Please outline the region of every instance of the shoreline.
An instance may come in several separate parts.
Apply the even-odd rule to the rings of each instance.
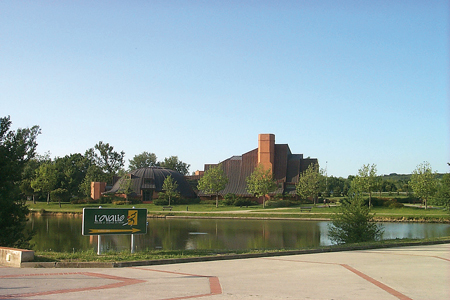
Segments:
[[[271,213],[266,213],[271,216],[255,216],[243,215],[239,216],[235,212],[236,216],[229,216],[227,212],[217,212],[211,213],[193,212],[190,214],[200,214],[198,215],[188,215],[184,212],[179,212],[181,213],[174,212],[158,214],[154,214],[150,213],[146,215],[148,219],[156,218],[167,219],[173,218],[184,219],[235,219],[246,220],[244,219],[253,220],[286,220],[309,221],[331,221],[332,218],[299,216],[300,217],[289,217],[275,216]],[[400,216],[396,217],[383,217],[379,216],[374,218],[374,222],[414,223],[439,223],[450,224],[450,219],[435,218],[411,217]],[[62,217],[73,217],[75,218],[84,216],[82,212],[55,212],[47,211],[43,213],[39,211],[30,210],[29,215]]]

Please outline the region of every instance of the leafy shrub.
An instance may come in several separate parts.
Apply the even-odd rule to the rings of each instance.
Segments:
[[[249,206],[256,205],[256,201],[253,201],[249,199],[245,198],[237,197],[234,203],[234,206],[241,206],[239,207],[245,206]]]
[[[154,200],[153,199],[153,204],[157,205],[162,206],[168,205],[168,199],[162,198],[158,198]]]
[[[128,203],[124,200],[116,200],[118,201],[113,201],[113,204],[116,205],[124,205]]]
[[[373,221],[374,214],[370,214],[370,208],[364,203],[364,199],[356,194],[353,198],[346,199],[339,208],[337,212],[333,215],[331,224],[328,227],[328,234],[331,240],[337,244],[350,243],[354,243],[372,241],[380,239],[384,231],[382,226]]]
[[[228,206],[230,206],[234,205],[234,202],[236,198],[236,195],[231,193],[227,193],[229,194],[224,195],[223,199],[223,203]]]
[[[73,204],[86,204],[87,202],[87,200],[82,198],[75,198],[71,200],[70,203]]]
[[[256,205],[256,201],[251,200],[246,198],[242,198],[233,194],[229,193],[224,196],[223,203],[228,206],[249,206]]]
[[[388,207],[391,208],[400,208],[405,206],[401,203],[399,203],[395,201],[389,201],[391,202]]]
[[[266,202],[266,207],[274,208],[283,207],[288,207],[293,205],[293,202],[292,202],[288,200],[283,200],[275,201],[271,200]]]

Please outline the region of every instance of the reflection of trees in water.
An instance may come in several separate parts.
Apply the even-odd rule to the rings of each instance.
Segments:
[[[147,235],[135,235],[135,241],[138,251],[159,249],[170,250],[197,249],[228,250],[251,249],[299,249],[309,247],[316,247],[327,242],[327,223],[318,221],[270,220],[245,220],[211,219],[149,219],[148,231]],[[81,236],[82,218],[54,217],[43,217],[31,216],[28,225],[36,230],[36,234],[32,240],[36,250],[73,251],[96,249],[97,245],[97,236]],[[450,224],[435,224],[389,223],[385,224],[386,232],[384,238],[409,237],[417,238],[426,237],[446,236],[450,235]],[[130,249],[131,235],[107,235],[102,237],[102,245],[105,250],[114,250],[118,251]]]
[[[82,228],[81,218],[75,218],[60,216],[62,217],[31,216],[27,226],[34,230],[35,234],[32,239],[31,242],[33,249],[41,251],[46,251],[69,252],[90,249],[89,236],[81,236],[81,226]]]

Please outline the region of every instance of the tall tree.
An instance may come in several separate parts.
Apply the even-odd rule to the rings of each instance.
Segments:
[[[36,171],[39,167],[39,162],[37,159],[33,158],[26,163],[24,167],[22,179],[20,183],[20,189],[22,196],[23,194],[23,199],[25,199],[29,197],[33,197],[33,202],[35,205],[35,197],[34,197],[35,193],[34,189],[31,187],[31,183],[34,178],[36,174]]]
[[[218,206],[218,198],[219,192],[225,188],[228,183],[228,179],[225,174],[222,168],[221,164],[210,168],[204,173],[203,177],[199,180],[198,185],[198,189],[203,192],[207,194],[216,194],[216,209]]]
[[[129,160],[129,170],[133,170],[141,168],[157,166],[158,164],[156,155],[153,153],[145,152],[145,151],[140,154],[134,156],[133,159]]]
[[[176,196],[180,193],[177,192],[178,185],[171,175],[167,176],[169,177],[166,177],[163,183],[162,188],[165,194],[168,198],[169,202],[169,207],[171,204],[171,198]]]
[[[108,143],[104,143],[101,141],[93,147],[95,148],[91,148],[86,151],[85,155],[92,163],[97,165],[102,168],[105,173],[109,175],[111,181],[113,176],[117,175],[119,171],[123,168],[124,164],[124,158],[125,154],[124,151],[119,152],[115,151],[113,146]]]
[[[450,173],[447,173],[443,175],[443,176],[438,187],[436,196],[436,200],[438,204],[444,206],[447,211],[450,212]]]
[[[373,165],[368,164],[362,166],[358,171],[358,175],[354,178],[352,182],[352,186],[355,192],[362,193],[368,193],[369,197],[369,207],[371,207],[371,202],[372,194],[377,188],[378,181],[377,178],[377,167],[374,163]]]
[[[50,193],[56,188],[57,178],[57,172],[55,167],[52,162],[47,162],[40,165],[40,166],[36,171],[36,176],[31,182],[31,186],[35,192],[42,192],[47,194],[47,204],[49,204],[50,197]]]
[[[82,182],[86,176],[88,169],[90,165],[89,160],[79,153],[76,153],[56,158],[54,162],[55,168],[57,173],[57,177],[56,188],[66,189],[70,196],[80,196],[79,186]]]
[[[26,163],[35,156],[35,152],[37,144],[36,139],[40,132],[39,126],[34,126],[30,128],[18,129],[14,131],[10,129],[11,125],[10,116],[0,118],[0,215],[0,246],[13,247],[29,247],[28,241],[32,237],[25,230],[27,215],[29,211],[24,201],[21,202],[19,184],[22,178],[23,171]]]
[[[258,165],[249,177],[246,178],[247,186],[247,191],[252,194],[259,198],[259,197],[263,197],[263,206],[265,209],[265,196],[271,192],[275,191],[277,187],[276,183],[273,179],[272,170],[270,169],[265,170],[263,165]]]
[[[424,163],[419,164],[416,168],[412,173],[409,183],[415,195],[422,200],[425,206],[425,209],[427,209],[427,200],[435,194],[437,186],[436,174],[433,173],[431,165],[427,162],[422,162]]]
[[[309,198],[307,197],[312,197],[315,205],[317,202],[318,195],[320,191],[321,175],[319,171],[319,167],[318,164],[310,164],[307,169],[307,170],[303,172],[299,178],[299,181],[296,186],[296,191],[299,196],[304,199]]]
[[[189,169],[190,165],[185,163],[178,159],[178,156],[171,156],[167,158],[165,158],[163,162],[160,162],[160,166],[166,168],[177,171],[178,172],[184,175],[186,175],[189,173]]]

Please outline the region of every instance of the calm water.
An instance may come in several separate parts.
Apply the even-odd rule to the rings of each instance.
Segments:
[[[144,235],[136,235],[135,242],[137,250],[154,249],[176,250],[189,249],[301,249],[299,248],[330,245],[331,243],[327,235],[327,222],[320,221],[270,220],[237,220],[215,219],[148,219],[148,233]],[[81,236],[82,218],[78,217],[43,217],[31,216],[28,226],[35,230],[36,234],[32,241],[35,250],[74,251],[97,249],[97,236]],[[384,239],[405,238],[426,238],[444,236],[450,236],[450,224],[402,223],[383,223],[385,230]],[[102,236],[102,250],[113,250],[118,251],[130,249],[131,237],[127,235],[120,235],[116,236]]]

